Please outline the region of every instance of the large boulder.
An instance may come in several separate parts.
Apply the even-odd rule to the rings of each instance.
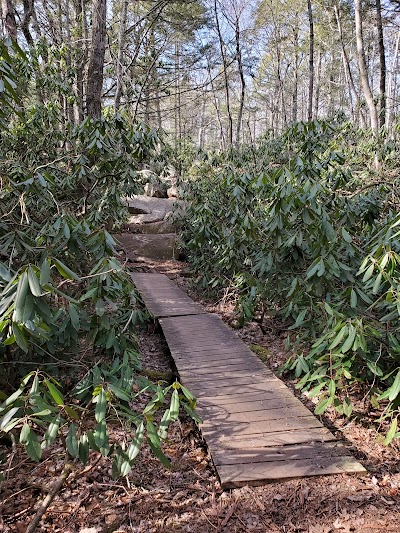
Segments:
[[[145,195],[149,197],[160,198],[168,198],[166,189],[162,184],[147,182],[144,188],[145,194]]]
[[[178,190],[176,185],[173,185],[167,189],[167,194],[168,198],[178,198]]]

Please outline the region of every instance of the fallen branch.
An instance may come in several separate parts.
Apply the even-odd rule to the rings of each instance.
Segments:
[[[72,467],[70,464],[66,464],[60,478],[56,481],[46,497],[43,501],[36,513],[33,519],[27,528],[26,533],[33,533],[51,503],[72,471]]]

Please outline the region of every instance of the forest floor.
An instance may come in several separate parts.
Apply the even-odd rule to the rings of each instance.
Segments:
[[[48,509],[37,530],[42,532],[85,533],[170,533],[299,532],[317,533],[354,532],[373,533],[382,531],[398,533],[400,529],[400,457],[398,444],[386,447],[366,417],[349,422],[328,411],[322,420],[339,439],[344,441],[369,472],[363,477],[344,475],[297,479],[258,487],[245,487],[227,492],[221,490],[212,462],[200,434],[192,421],[184,416],[172,426],[164,451],[171,460],[172,468],[168,471],[152,455],[148,448],[144,447],[128,479],[112,481],[110,461],[94,453],[87,467],[79,467],[67,480]],[[0,447],[0,451],[8,461],[8,478],[1,486],[0,503],[0,531],[24,533],[55,478],[61,474],[65,460],[61,447],[53,450],[38,464],[32,463],[20,450],[12,451]],[[263,347],[267,365],[275,372],[288,356],[284,348],[285,330],[277,330],[272,321],[264,335],[256,323],[250,323],[236,332],[246,343]],[[174,370],[163,335],[153,327],[143,327],[139,333],[139,341],[143,364],[147,371],[167,376]],[[205,301],[192,289],[185,275],[183,262],[147,260],[144,266],[165,273],[211,312],[217,313],[229,324],[233,318],[233,308],[228,304]],[[117,439],[122,429],[115,424],[111,434]],[[293,389],[293,383],[286,380],[287,385]],[[301,397],[308,407],[314,406]]]

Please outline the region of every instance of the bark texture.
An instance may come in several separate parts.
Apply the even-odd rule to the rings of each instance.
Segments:
[[[366,62],[362,28],[362,21],[361,0],[355,0],[355,17],[356,37],[358,61],[361,83],[365,99],[366,100],[370,115],[370,121],[371,127],[377,137],[379,136],[379,125],[377,109],[374,100],[368,77],[368,74]]]
[[[96,119],[101,117],[102,103],[102,94],[104,70],[104,63],[106,44],[106,16],[107,4],[106,0],[93,0],[92,30],[91,49],[88,68],[88,73],[86,93],[86,111],[88,116]]]

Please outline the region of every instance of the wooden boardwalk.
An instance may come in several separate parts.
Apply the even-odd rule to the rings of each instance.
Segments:
[[[365,470],[323,425],[257,357],[217,315],[206,313],[203,307],[193,301],[164,275],[136,273],[131,275],[150,312],[159,320],[182,382],[198,399],[198,412],[203,421],[200,428],[207,444],[223,488],[230,488],[246,485],[256,485],[289,478],[342,473],[364,473]]]

